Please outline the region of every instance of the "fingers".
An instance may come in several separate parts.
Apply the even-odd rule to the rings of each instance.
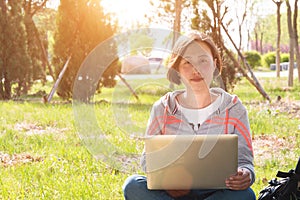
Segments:
[[[250,171],[246,169],[239,169],[237,173],[237,174],[234,175],[230,177],[225,181],[226,185],[229,189],[236,190],[243,190],[247,189],[250,185],[251,184]]]
[[[236,180],[229,178],[231,179],[226,181],[226,185],[229,189],[236,190],[243,190],[247,189],[250,185],[250,179]]]

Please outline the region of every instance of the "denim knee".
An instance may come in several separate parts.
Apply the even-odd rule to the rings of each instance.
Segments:
[[[146,178],[142,176],[138,175],[130,175],[125,181],[122,188],[125,198],[129,195],[141,189],[141,187],[145,187],[146,185]]]
[[[246,196],[244,197],[248,197],[244,199],[251,200],[256,200],[256,197],[254,191],[249,187],[248,189],[244,190],[244,193],[242,193]]]
[[[254,192],[251,188],[248,188],[248,190],[250,198],[252,198],[252,200],[256,200],[256,196]]]

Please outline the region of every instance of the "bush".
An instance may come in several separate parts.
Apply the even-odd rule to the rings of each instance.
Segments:
[[[270,64],[275,63],[276,63],[276,52],[270,52],[268,53],[263,56],[262,63],[264,67],[269,68],[270,66]]]
[[[280,62],[289,62],[289,53],[284,53],[280,54],[281,59],[280,57]]]
[[[259,52],[255,51],[247,51],[249,52],[245,52],[244,55],[249,65],[253,68],[255,68],[261,66],[261,56]]]

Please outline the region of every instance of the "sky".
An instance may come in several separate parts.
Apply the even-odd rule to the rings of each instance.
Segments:
[[[116,13],[117,15],[118,20],[121,25],[130,25],[135,23],[139,21],[144,18],[145,13],[149,12],[150,8],[150,5],[149,0],[101,0],[101,4],[107,12]],[[47,5],[48,7],[57,8],[59,5],[60,0],[48,0]]]
[[[144,19],[144,15],[150,10],[150,4],[148,0],[102,0],[102,3],[101,3],[104,8],[110,12],[115,13],[117,14],[118,20],[120,25],[129,25],[129,26],[141,20],[142,19]]]

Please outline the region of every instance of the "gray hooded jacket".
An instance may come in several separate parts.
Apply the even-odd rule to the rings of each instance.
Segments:
[[[222,95],[223,101],[217,110],[209,116],[207,118],[205,122],[195,131],[178,108],[176,104],[175,97],[185,90],[180,90],[168,93],[155,102],[152,108],[146,131],[146,135],[183,134],[238,134],[238,168],[246,168],[250,170],[251,174],[251,184],[253,184],[255,180],[255,176],[253,164],[253,153],[250,129],[247,111],[237,96],[229,94],[220,88],[211,88],[210,91],[218,95]],[[145,155],[144,151],[141,162],[144,170],[146,169],[145,164]]]

